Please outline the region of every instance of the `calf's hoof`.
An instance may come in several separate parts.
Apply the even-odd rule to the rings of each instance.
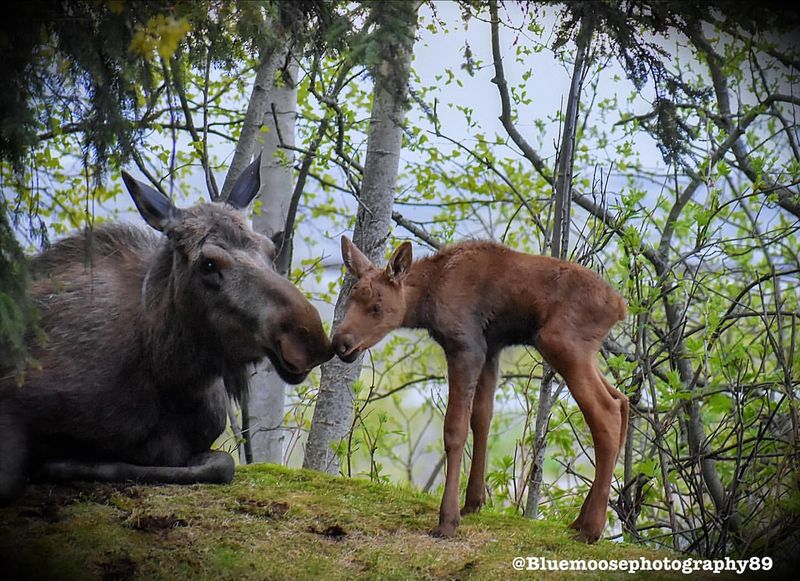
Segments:
[[[592,544],[596,543],[602,535],[605,525],[605,521],[592,523],[589,518],[580,516],[568,526],[570,528],[576,531],[572,538],[577,541]]]
[[[481,503],[475,503],[465,504],[463,508],[461,509],[460,513],[462,516],[470,514],[479,512],[484,504],[482,501]]]
[[[430,531],[430,536],[437,538],[452,538],[456,536],[456,531],[459,524],[439,524],[437,527]]]
[[[595,526],[593,527],[586,523],[579,523],[577,520],[569,526],[576,531],[572,538],[577,541],[589,544],[593,544],[598,541],[602,534],[604,526]]]

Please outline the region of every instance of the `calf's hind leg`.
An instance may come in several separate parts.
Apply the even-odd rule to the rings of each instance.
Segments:
[[[627,435],[629,408],[628,398],[611,384],[596,366],[595,370],[599,379],[613,399],[617,401],[619,405],[620,417],[620,431],[619,446],[614,463],[615,465],[620,452],[624,447]],[[579,531],[583,528],[586,511],[586,508],[592,505],[591,497],[592,492],[596,489],[592,488],[586,498],[581,508],[579,515],[570,526],[570,527]]]
[[[622,437],[622,425],[623,407],[622,400],[615,398],[600,377],[595,361],[597,350],[591,342],[565,338],[559,331],[540,334],[537,346],[544,357],[564,378],[590,429],[595,450],[595,478],[578,517],[571,527],[577,529],[576,539],[592,543],[599,540],[606,522],[611,483]]]
[[[624,448],[627,437],[627,431],[628,427],[630,406],[627,396],[611,384],[598,368],[596,370],[598,376],[608,392],[612,397],[619,402],[621,417],[621,428],[619,444],[619,452]]]

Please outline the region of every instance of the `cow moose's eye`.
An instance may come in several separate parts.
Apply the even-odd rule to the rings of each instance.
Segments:
[[[209,258],[205,257],[200,260],[199,266],[199,270],[204,274],[208,275],[218,273],[219,269],[215,261]]]

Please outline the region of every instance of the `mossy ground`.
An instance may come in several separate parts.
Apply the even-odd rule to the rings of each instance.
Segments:
[[[606,540],[590,546],[573,541],[564,523],[535,522],[488,511],[464,518],[457,539],[435,539],[427,534],[437,520],[438,498],[388,486],[269,465],[240,467],[232,485],[156,486],[89,484],[56,487],[41,485],[31,486],[18,504],[0,510],[0,576],[4,579],[404,579],[512,579],[516,578],[601,579],[615,578],[606,572],[550,573],[515,571],[512,566],[513,557],[539,556],[549,559],[662,559],[668,555]],[[685,577],[679,574],[662,575],[647,573],[648,579]],[[619,572],[616,578],[630,579],[643,576]]]

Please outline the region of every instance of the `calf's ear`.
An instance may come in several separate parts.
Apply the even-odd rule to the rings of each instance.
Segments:
[[[181,214],[181,210],[174,206],[166,196],[154,188],[144,183],[134,179],[131,175],[123,170],[122,178],[140,214],[147,223],[155,229],[163,232],[167,230],[170,223],[179,218]]]
[[[410,242],[406,241],[399,245],[390,258],[386,268],[387,275],[391,281],[398,283],[403,281],[408,274],[411,267],[412,259],[412,246]]]
[[[347,236],[342,236],[341,243],[342,256],[346,269],[357,278],[361,278],[366,272],[375,267],[372,263],[355,245]]]

